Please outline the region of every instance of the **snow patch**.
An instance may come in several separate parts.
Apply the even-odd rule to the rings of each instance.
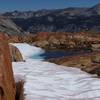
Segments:
[[[18,48],[22,55],[24,59],[25,60],[31,57],[35,58],[35,57],[40,55],[44,53],[45,51],[43,49],[33,46],[30,45],[26,43],[13,43],[12,45],[16,46]]]
[[[93,78],[92,75],[91,75],[76,68],[71,68],[63,66],[58,65],[51,63],[38,60],[30,59],[30,56],[35,55],[35,53],[41,53],[42,51],[41,49],[33,46],[33,47],[27,44],[15,44],[13,45],[17,46],[25,58],[27,58],[26,62],[13,62],[13,66],[14,74],[19,74],[25,76],[25,83],[24,88],[25,100],[100,100],[100,79],[96,78]]]

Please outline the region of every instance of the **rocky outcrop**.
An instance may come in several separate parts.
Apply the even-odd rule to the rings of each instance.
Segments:
[[[11,19],[1,16],[0,17],[0,32],[3,32],[8,34],[9,35],[13,35],[18,34],[16,35],[21,34],[23,33],[22,29],[15,24]]]
[[[12,62],[17,62],[24,61],[22,56],[20,52],[17,47],[14,46],[10,44],[9,46],[10,48],[10,55],[11,53]]]
[[[75,50],[79,51],[77,50],[81,51],[84,50],[82,51],[87,50],[94,50],[92,51],[99,49],[100,41],[100,35],[90,35],[89,33],[83,32],[73,34],[65,32],[41,32],[34,35],[32,34],[31,33],[26,35],[27,34],[23,35],[7,35],[8,39],[8,42],[11,43],[20,43],[18,42],[22,43],[24,42],[35,45],[36,46],[40,47],[46,50],[70,50],[75,51]]]
[[[5,34],[4,33],[0,33],[0,100],[24,100],[23,90],[25,89],[23,89],[24,85],[24,79],[23,81],[22,76],[18,76],[17,74],[14,78],[12,67],[11,60],[11,55],[13,56],[12,61],[15,61],[16,58],[16,61],[22,60],[21,55],[17,48],[12,45],[10,45],[10,51],[9,49],[8,40],[8,36]]]
[[[3,34],[0,34],[0,99],[3,100],[15,100],[15,96],[16,92],[15,82],[12,68],[11,61],[10,53],[9,48],[7,41],[7,37]]]
[[[41,32],[39,33],[35,36],[34,45],[38,46],[47,50],[92,50],[92,44],[100,43],[100,35],[94,36],[93,34],[93,36],[88,33],[82,32],[73,34],[69,33],[65,33],[61,32],[62,33],[58,32],[57,33],[55,32],[48,32],[50,33],[46,32]]]

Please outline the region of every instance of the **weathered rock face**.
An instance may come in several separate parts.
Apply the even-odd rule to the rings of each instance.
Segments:
[[[24,61],[22,56],[20,52],[17,47],[14,46],[10,44],[9,46],[10,48],[10,52],[13,63],[14,62]]]
[[[11,43],[16,43],[21,42],[21,36],[17,35],[10,35],[12,36],[7,36],[9,37],[8,42]]]
[[[96,46],[97,45],[99,46],[100,44],[100,35],[89,35],[89,33],[86,33],[82,32],[73,34],[69,33],[64,33],[60,32],[62,33],[56,32],[58,33],[54,32],[41,32],[35,35],[31,34],[26,35],[22,35],[18,36],[20,35],[7,36],[9,37],[9,41],[10,43],[12,42],[16,43],[14,42],[18,43],[16,42],[25,42],[33,44],[36,46],[43,48],[47,50],[95,50],[93,49],[94,47],[93,47],[95,44],[96,48],[95,46],[95,49],[100,48]]]
[[[8,42],[11,43],[23,43],[24,42],[29,43],[33,43],[35,40],[35,35],[27,34],[29,35],[24,34],[26,35],[9,35],[8,38]]]
[[[100,35],[93,35],[93,36],[88,33],[86,33],[82,32],[73,34],[69,33],[64,33],[60,32],[62,33],[56,32],[58,33],[54,32],[40,32],[40,33],[33,35],[34,34],[20,35],[8,35],[8,39],[9,43],[13,43],[24,42],[28,43],[33,44],[36,46],[43,48],[47,50],[94,50],[93,48],[97,49],[100,44]],[[97,47],[92,47],[95,45]]]
[[[17,78],[19,77],[17,76],[14,77],[11,63],[11,55],[12,57],[12,61],[21,61],[22,59],[22,57],[18,49],[12,45],[10,45],[10,49],[9,51],[8,39],[9,39],[7,35],[3,33],[0,33],[0,100],[24,100],[23,92],[23,88],[24,82],[21,78]],[[16,81],[16,86],[15,84]]]
[[[100,43],[100,35],[96,36],[98,37],[90,35],[87,33],[82,32],[74,34],[68,33],[56,33],[52,32],[54,33],[50,32],[52,33],[44,32],[40,32],[42,33],[39,33],[35,36],[34,45],[41,47],[48,50],[55,50],[59,49],[68,50],[92,50],[92,44]]]
[[[17,26],[11,19],[1,16],[0,17],[0,32],[3,32],[8,34],[11,35],[18,34],[16,35],[21,34],[22,34],[23,30],[22,32],[22,29]]]
[[[0,99],[3,100],[15,100],[15,91],[16,91],[15,87],[15,83],[13,75],[12,65],[11,64],[11,60],[9,48],[7,41],[7,37],[3,34],[0,34],[0,91],[2,91],[0,95]]]
[[[12,60],[13,61],[23,61],[23,58],[20,52],[17,47],[14,46],[10,44],[9,47]],[[5,42],[20,42],[20,39],[19,38],[21,37],[17,36],[10,36],[4,33],[0,33],[0,39],[4,41]],[[5,38],[6,36],[6,40],[3,40],[3,38]]]

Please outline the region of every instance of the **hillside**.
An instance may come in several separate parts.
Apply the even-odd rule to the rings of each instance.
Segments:
[[[58,9],[46,10],[45,9],[37,11],[27,11],[21,12],[19,11],[7,12],[2,15],[12,19],[15,23],[25,31],[33,33],[40,32],[75,32],[86,31],[94,33],[100,33],[100,4],[98,4],[94,6],[89,8],[80,8],[74,7],[62,9]]]
[[[0,17],[0,32],[6,33],[10,35],[19,34],[21,34],[23,32],[21,28],[16,25],[11,19],[1,16]]]

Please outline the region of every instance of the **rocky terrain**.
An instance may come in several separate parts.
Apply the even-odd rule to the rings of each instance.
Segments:
[[[35,11],[27,11],[21,12],[19,11],[7,12],[2,15],[5,16],[11,19],[20,27],[25,31],[33,33],[42,32],[74,32],[87,31],[93,33],[100,33],[100,4],[98,4],[94,6],[89,8],[82,8],[74,7],[62,9],[43,10]]]
[[[32,93],[38,92],[37,93],[41,92],[41,90],[37,89],[37,92],[34,87],[39,86],[40,89],[41,87],[41,82],[46,83],[48,84],[43,84],[44,89],[42,89],[43,91],[46,90],[50,90],[50,94],[52,89],[48,87],[50,84],[50,87],[55,84],[54,90],[52,91],[55,91],[57,86],[56,82],[61,84],[60,85],[65,82],[65,85],[63,84],[62,85],[64,89],[65,87],[69,80],[69,76],[73,78],[75,78],[79,69],[89,73],[98,75],[99,78],[100,76],[100,4],[90,8],[68,8],[64,9],[48,10],[33,11],[21,12],[17,11],[4,13],[4,14],[0,16],[0,49],[0,68],[0,79],[1,77],[0,86],[1,86],[0,91],[2,97],[6,96],[7,97],[12,98],[12,94],[16,100],[23,100],[25,95],[23,95],[23,91],[28,94],[29,92],[29,95],[32,88]],[[40,47],[46,50],[52,50],[79,51],[85,51],[89,50],[90,52],[88,53],[77,55],[70,56],[59,58],[46,60],[50,62],[38,61],[33,60],[33,62],[24,62],[22,55],[17,47],[9,43],[9,47],[7,42],[12,43],[28,43],[35,46]],[[77,88],[78,87],[80,86],[80,80],[83,81],[81,85],[82,89],[84,90],[82,94],[84,95],[84,91],[85,91],[87,91],[87,89],[91,85],[93,87],[93,84],[95,84],[98,88],[98,81],[97,84],[91,82],[90,77],[86,76],[88,80],[90,80],[90,84],[85,83],[86,88],[86,90],[85,90],[83,82],[84,78],[85,77],[80,77],[82,74],[79,73],[79,75],[80,76],[73,80],[70,78],[71,79],[68,85],[67,85],[69,88],[75,85],[76,86],[75,80],[78,84]],[[23,86],[24,84],[23,80],[17,81],[16,81],[17,79],[11,80],[9,77],[11,73],[10,70],[12,66],[11,65],[11,61],[14,62],[13,64],[17,65],[12,67],[17,70],[15,71],[26,76],[27,74],[26,81],[27,82],[25,85],[28,89],[24,87],[25,90],[23,90]],[[67,74],[72,70],[66,70],[69,72],[65,74],[65,70],[69,66],[69,67],[73,67],[80,68],[74,71],[73,69],[73,72],[77,73],[76,74],[72,74],[73,76]],[[58,94],[59,96],[59,91],[66,93],[60,86],[59,89],[55,92],[58,92],[57,96]],[[59,66],[51,63],[54,63],[61,65],[68,66],[62,70],[61,66]],[[31,49],[26,46],[26,50],[29,49],[34,53],[37,49]],[[5,84],[6,82],[5,86],[1,83],[2,79],[6,79]],[[12,80],[13,83],[14,81],[15,80],[17,84],[9,85],[9,84]],[[9,90],[11,87],[14,88],[14,92],[10,93]],[[76,90],[72,91],[76,97]],[[68,81],[63,81],[67,76],[68,80]],[[36,86],[32,85],[32,87],[30,83],[35,83]],[[6,84],[8,87],[5,92]],[[53,77],[52,81],[50,76],[52,76]],[[31,90],[26,92],[26,89]],[[33,77],[32,81],[29,80]],[[24,48],[23,50],[22,48],[23,52],[25,52]],[[38,81],[39,77],[41,80]],[[43,49],[38,49],[41,51]],[[47,76],[43,77],[45,76],[47,72]],[[94,81],[93,79],[93,82],[96,82],[96,80]],[[29,34],[24,34],[24,33],[28,33]],[[33,34],[33,33],[37,33],[38,34]],[[16,62],[21,62],[22,63],[18,63]],[[55,82],[53,79],[56,79]],[[25,53],[29,53],[31,52],[27,52]],[[2,74],[6,74],[6,76],[4,75]],[[33,97],[36,95],[32,95]],[[47,86],[47,87],[46,89],[45,86]],[[4,92],[1,91],[4,90]],[[24,46],[26,45],[21,45]],[[8,77],[8,82],[7,80]],[[68,92],[68,87],[67,90]],[[90,87],[89,90],[90,92]]]
[[[99,73],[100,61],[100,51],[99,53],[100,47],[100,4],[99,4],[89,8],[67,8],[63,9],[47,10],[33,11],[21,12],[17,11],[11,12],[7,12],[1,15],[0,20],[0,31],[4,33],[1,33],[2,34],[6,33],[6,38],[7,36],[8,40],[9,43],[14,42],[14,43],[19,42],[25,42],[35,46],[40,47],[46,50],[56,50],[75,51],[84,51],[89,50],[92,52],[91,53],[84,55],[80,55],[69,57],[54,59],[50,59],[49,61],[55,63],[73,67],[73,66],[76,67],[80,68],[85,71],[92,73]],[[12,57],[12,61],[23,61],[22,57],[19,51],[16,47],[10,45],[10,48]],[[28,34],[23,34],[23,33],[27,33]],[[33,34],[33,33],[37,33],[38,34]],[[78,60],[75,59],[77,58]]]
[[[89,50],[96,49],[98,48],[99,50],[100,42],[100,35],[91,35],[87,33],[82,32],[74,34],[68,33],[59,33],[61,32],[57,33],[52,32],[50,33],[45,32],[41,32],[34,36],[35,38],[33,42],[33,44],[37,46],[45,49],[46,50],[73,50],[71,51],[76,50],[77,52],[77,50],[81,51],[82,50]]]
[[[0,32],[6,33],[10,35],[18,34],[16,35],[21,34],[23,33],[22,29],[15,24],[12,20],[3,16],[0,16]]]
[[[20,76],[13,74],[12,60],[13,61],[22,61],[23,59],[20,52],[17,48],[17,47],[14,46],[10,44],[10,48],[9,49],[8,40],[8,36],[6,34],[2,33],[0,33],[0,99],[3,100],[25,100],[21,97],[23,97],[23,88],[24,82]]]
[[[10,43],[9,46],[10,53],[12,62],[24,61],[22,56],[20,52],[17,47],[16,47]],[[0,33],[0,40],[1,40],[2,40],[2,42],[2,43],[6,43],[6,45],[9,41],[9,35],[8,35],[4,33]],[[0,41],[0,44],[1,42],[1,41]],[[3,40],[3,39],[4,39],[5,40]]]
[[[8,35],[7,34],[8,40],[10,43],[12,42],[16,43],[21,42],[23,43],[24,42],[28,43],[32,45],[34,45],[38,47],[40,47],[46,50],[61,50],[70,51],[68,50],[75,51],[80,51],[91,50],[89,51],[94,50],[92,51],[99,50],[100,48],[100,35],[98,34],[99,35],[95,34],[97,35],[92,35],[88,33],[83,32],[72,34],[73,33],[57,32],[39,32],[41,33],[37,33],[36,35],[31,34],[23,35]]]

